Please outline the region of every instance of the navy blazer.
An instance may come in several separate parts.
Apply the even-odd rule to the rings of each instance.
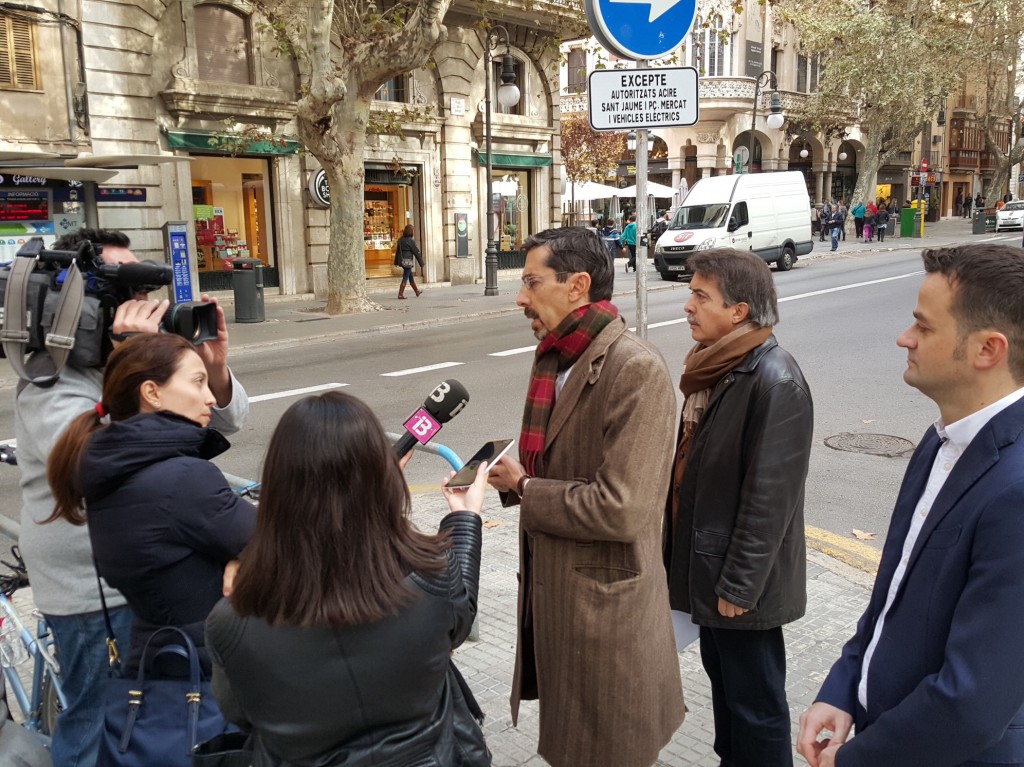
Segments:
[[[925,487],[941,439],[931,427],[911,458],[896,504],[869,605],[817,697],[854,715],[857,734],[837,752],[837,767],[945,767],[963,767],[992,764],[1024,766],[1024,398],[995,416],[978,434],[963,453],[934,502],[909,559],[907,571],[889,613],[869,668],[866,711],[858,705],[857,696],[863,657],[888,594],[915,508]]]

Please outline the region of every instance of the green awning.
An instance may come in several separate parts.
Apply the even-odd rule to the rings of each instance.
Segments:
[[[301,148],[300,142],[290,139],[281,139],[274,141],[265,141],[253,142],[243,147],[234,146],[234,137],[224,134],[170,130],[166,132],[169,148],[213,152],[232,151],[243,154],[282,155],[297,154]]]
[[[551,155],[535,154],[499,153],[493,153],[492,165],[504,167],[548,167],[552,166],[552,159]],[[487,153],[480,151],[478,154],[480,164],[486,164],[487,160]]]

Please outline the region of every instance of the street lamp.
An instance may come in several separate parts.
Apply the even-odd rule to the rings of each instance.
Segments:
[[[485,297],[498,295],[497,275],[498,269],[496,232],[497,226],[497,213],[494,204],[492,178],[493,170],[492,122],[491,97],[493,86],[492,80],[491,51],[499,46],[497,31],[501,30],[504,34],[506,50],[502,57],[501,82],[497,94],[498,103],[505,107],[515,106],[520,101],[520,91],[516,84],[514,61],[510,51],[510,40],[508,31],[504,26],[496,25],[487,33],[485,54],[486,64],[486,89],[485,98],[486,110],[485,135],[487,148],[486,173],[487,213],[488,219],[487,244],[485,254]]]
[[[749,144],[749,172],[752,172],[753,168],[756,123],[758,110],[760,92],[763,87],[770,86],[772,90],[770,104],[770,113],[766,119],[766,124],[768,128],[775,130],[781,129],[785,121],[781,104],[781,97],[778,92],[777,77],[771,70],[766,70],[756,78],[754,95],[753,112]]]
[[[806,159],[810,153],[806,143],[805,143],[802,149],[800,150],[799,155],[801,158]]]
[[[627,134],[627,149],[632,152],[635,152],[637,148],[637,132],[631,129]],[[649,154],[653,150],[654,142],[654,135],[648,131],[647,134],[647,146]]]

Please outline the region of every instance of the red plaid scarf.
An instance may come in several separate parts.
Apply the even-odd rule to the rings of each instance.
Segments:
[[[519,451],[521,461],[528,475],[534,476],[538,461],[544,450],[546,431],[555,400],[557,375],[570,367],[579,359],[603,328],[618,316],[618,309],[607,300],[579,307],[569,314],[554,331],[548,334],[538,345],[525,405]]]

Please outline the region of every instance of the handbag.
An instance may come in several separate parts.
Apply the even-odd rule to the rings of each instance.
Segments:
[[[486,744],[482,727],[485,717],[469,687],[452,660],[449,660],[448,682],[451,693],[452,717],[455,763],[456,767],[489,767],[492,763],[492,756]]]
[[[210,682],[201,680],[199,656],[191,637],[178,627],[164,627],[153,632],[143,648],[137,673],[134,678],[112,676],[107,682],[104,699],[104,724],[96,767],[190,767],[196,744],[224,733],[227,725],[213,696]],[[147,661],[151,662],[163,654],[176,655],[188,661],[189,679],[173,679],[147,678]],[[173,632],[181,642],[164,646],[150,655],[150,648],[155,637]]]
[[[413,268],[415,262],[413,255],[405,244],[404,240],[399,242],[398,246],[399,252],[399,259],[401,267],[406,269]]]

